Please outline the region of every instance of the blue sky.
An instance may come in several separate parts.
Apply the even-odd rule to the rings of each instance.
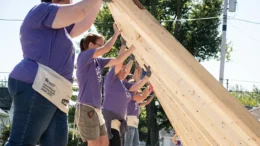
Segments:
[[[260,64],[260,24],[254,24],[246,22],[230,19],[228,21],[227,38],[227,42],[231,42],[233,47],[233,51],[231,55],[231,61],[226,63],[225,68],[225,78],[229,80],[229,87],[234,85],[239,84],[250,90],[254,84],[255,85],[260,88],[260,70],[258,66],[258,61]],[[22,59],[22,55],[19,38],[19,30],[21,23],[20,21],[0,21],[0,72],[10,72],[17,63]],[[1,0],[0,11],[0,19],[23,19],[28,11],[35,5],[41,1],[39,0],[28,0],[24,1],[14,0]],[[242,19],[255,22],[260,22],[259,8],[260,2],[259,0],[238,0],[237,12],[227,14],[231,17]],[[215,60],[210,60],[212,61],[202,62],[202,65],[218,80],[220,62]],[[7,78],[8,74],[0,73],[0,79]],[[247,82],[252,81],[254,82]]]

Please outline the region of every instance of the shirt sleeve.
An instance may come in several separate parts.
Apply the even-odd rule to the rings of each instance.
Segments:
[[[105,78],[105,82],[109,84],[109,83],[113,83],[117,77],[115,74],[115,67],[114,65],[106,75]]]
[[[89,50],[87,50],[82,52],[79,54],[77,62],[78,66],[79,67],[80,67],[91,64],[92,62],[93,64],[93,56],[95,52],[95,50],[93,49]]]
[[[74,27],[76,25],[74,24],[69,25],[71,26],[66,27],[67,32],[70,33]]]
[[[99,63],[101,68],[103,68],[108,64],[111,59],[109,58],[97,58],[97,59]]]
[[[124,86],[129,90],[132,86],[133,84],[126,81],[123,81]]]
[[[44,3],[44,2],[32,8],[29,12],[24,20],[23,25],[30,26],[28,27],[35,28],[39,28],[44,26],[45,27],[52,28],[52,25],[57,13],[59,6],[57,4],[49,3]]]
[[[146,76],[146,72],[143,68],[142,71],[141,79],[142,79]]]
[[[135,92],[130,92],[131,96],[131,98],[132,100],[135,95]]]

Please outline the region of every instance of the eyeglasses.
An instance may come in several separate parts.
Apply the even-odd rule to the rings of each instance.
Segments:
[[[121,71],[127,72],[127,69],[123,68],[121,68]]]
[[[99,46],[100,47],[104,45],[102,45],[97,43],[93,43],[95,44]]]

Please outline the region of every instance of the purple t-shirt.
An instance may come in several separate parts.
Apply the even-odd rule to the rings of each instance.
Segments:
[[[139,118],[140,111],[140,107],[138,103],[136,101],[132,100],[128,103],[127,114],[129,116],[137,116],[135,117]]]
[[[11,73],[9,77],[28,83],[33,83],[38,69],[38,64],[35,62],[38,62],[49,67],[65,78],[71,82],[74,82],[72,77],[74,66],[74,59],[75,53],[73,45],[71,38],[69,34],[75,25],[73,24],[65,28],[56,29],[52,29],[52,24],[54,20],[59,7],[58,5],[50,3],[41,3],[30,10],[24,20],[21,26],[20,31],[20,40],[24,58],[21,62],[17,64]]]
[[[78,82],[79,88],[78,101],[81,103],[88,104],[93,106],[97,108],[101,108],[102,96],[102,73],[104,68],[108,63],[110,60],[110,58],[97,58],[93,59],[93,56],[96,50],[95,49],[91,49],[80,53],[77,59],[77,69],[76,74]]]
[[[133,92],[129,92],[129,90],[133,84],[119,80],[119,79],[115,74],[115,67],[112,67],[110,71],[106,74],[104,82],[104,103],[103,108],[114,112],[119,114],[120,115],[122,119],[124,119],[126,115],[128,102],[131,100],[134,94]]]

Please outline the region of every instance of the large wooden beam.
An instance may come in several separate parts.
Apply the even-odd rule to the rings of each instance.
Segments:
[[[153,18],[151,14],[139,4],[138,5],[132,0],[115,0],[108,4],[111,12],[115,20],[122,31],[123,36],[129,45],[133,44],[137,49],[135,53],[136,58],[140,64],[149,64],[152,68],[153,74],[151,80],[157,96],[167,115],[172,125],[178,132],[184,144],[189,146],[194,145],[201,146],[210,145],[214,146],[218,145],[223,146],[260,146],[260,126],[258,121],[221,85],[210,75],[178,41]]]

